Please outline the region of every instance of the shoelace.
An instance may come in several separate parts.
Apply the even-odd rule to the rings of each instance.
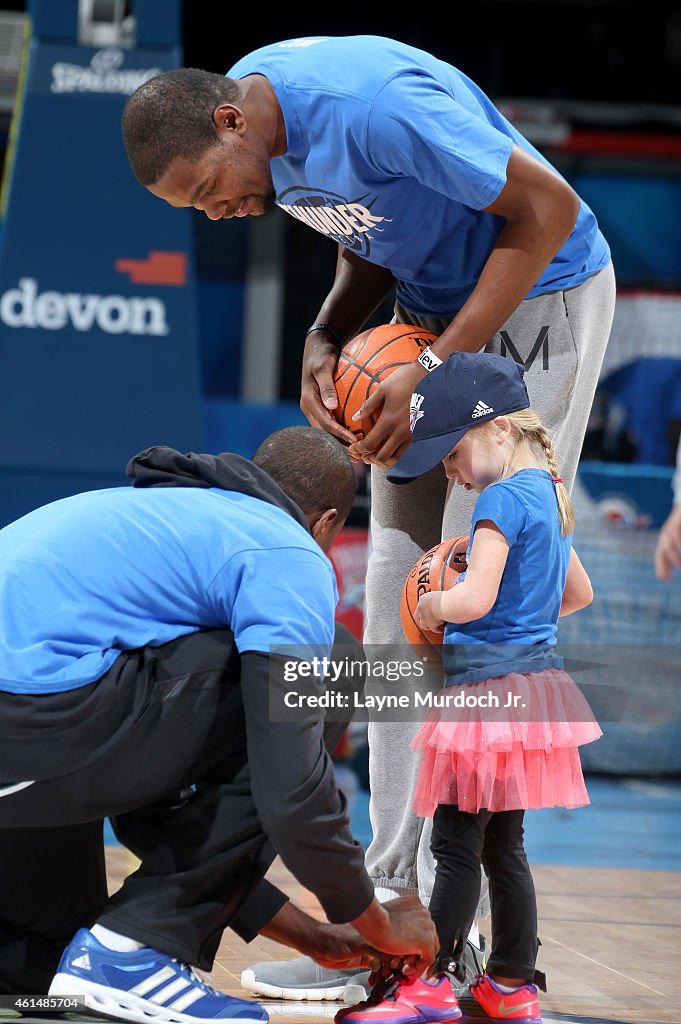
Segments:
[[[197,983],[208,995],[220,996],[224,994],[214,988],[206,978],[202,976],[196,968],[189,964],[180,961],[176,958],[172,958],[172,962],[177,963],[181,969],[187,971],[192,981]]]
[[[369,996],[361,1005],[368,1007],[373,1006],[380,1002],[385,1000],[396,1001],[398,992],[402,983],[408,979],[399,971],[395,971],[386,978],[376,984],[373,988]]]

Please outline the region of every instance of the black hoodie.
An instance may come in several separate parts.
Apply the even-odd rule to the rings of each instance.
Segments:
[[[309,533],[309,527],[303,511],[281,488],[268,473],[249,460],[233,453],[224,453],[217,455],[193,453],[183,454],[169,447],[157,446],[148,448],[131,458],[125,470],[135,487],[165,487],[172,486],[209,488],[213,487],[240,492],[265,501],[284,510],[300,523]]]
[[[248,651],[241,653],[243,699],[247,730],[252,791],[262,825],[276,851],[299,882],[317,896],[330,922],[345,923],[358,917],[373,901],[373,885],[365,869],[363,851],[350,832],[346,799],[337,789],[333,767],[323,743],[324,722],[317,711],[296,722],[269,722],[269,699],[272,686],[283,686],[283,667],[288,658]],[[252,462],[234,454],[183,454],[169,447],[158,446],[145,449],[129,461],[126,471],[135,487],[214,487],[244,493],[280,507],[309,531],[304,513],[267,473]],[[284,897],[266,882],[255,891],[232,926],[245,938],[251,938],[281,907]]]

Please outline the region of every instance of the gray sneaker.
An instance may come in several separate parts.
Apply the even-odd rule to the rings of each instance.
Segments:
[[[486,942],[484,936],[479,935],[479,947],[468,940],[464,951],[463,964],[465,972],[465,980],[460,984],[455,978],[453,981],[455,991],[462,989],[468,985],[478,976],[481,976],[484,972],[487,961],[488,952]]]
[[[241,976],[241,985],[247,991],[256,995],[275,999],[329,1001],[342,999],[346,986],[350,982],[361,985],[367,981],[370,972],[364,968],[329,969],[319,966],[310,957],[302,956],[288,961],[270,961],[258,963],[244,970]]]

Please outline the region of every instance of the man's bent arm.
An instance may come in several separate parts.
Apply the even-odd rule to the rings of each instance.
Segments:
[[[568,239],[577,219],[580,203],[579,198],[568,183],[556,173],[515,145],[507,164],[507,181],[497,199],[487,208],[487,212],[503,217],[507,221],[487,260],[474,290],[455,318],[432,347],[443,360],[454,351],[476,352],[484,347],[524,299],[556,254]]]
[[[259,934],[267,935],[265,930],[269,924],[282,909],[288,904],[289,898],[280,890],[268,880],[263,878],[249,894],[239,910],[238,914],[230,923],[230,927],[244,942],[250,942]],[[287,945],[295,945],[295,942],[286,942]]]
[[[263,829],[288,868],[298,881],[317,896],[330,922],[344,923],[360,916],[373,901],[373,885],[364,866],[364,852],[350,832],[346,798],[337,789],[332,763],[323,745],[323,720],[319,712],[300,710],[298,720],[291,722],[270,722],[269,717],[270,693],[292,687],[283,682],[284,662],[292,660],[256,652],[242,652],[242,690],[248,746],[248,757],[253,797]]]
[[[578,216],[580,200],[569,184],[557,174],[518,146],[514,146],[507,165],[507,181],[496,200],[487,208],[487,212],[503,217],[506,222],[485,264],[475,287],[462,307],[431,347],[435,355],[444,360],[455,351],[478,352],[487,344],[523,300],[570,235]],[[426,373],[422,366],[415,364],[399,368],[377,387],[360,411],[361,417],[380,414],[379,420],[366,436],[351,447],[350,454],[356,457],[368,457],[379,465],[392,465],[410,442],[408,415],[409,399]]]

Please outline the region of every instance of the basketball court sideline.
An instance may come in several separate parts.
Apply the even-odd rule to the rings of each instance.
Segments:
[[[541,941],[540,966],[547,973],[549,990],[540,1000],[544,1024],[681,1024],[681,977],[677,967],[681,953],[681,872],[679,868],[681,829],[681,793],[677,781],[593,776],[586,778],[592,804],[575,812],[544,810],[527,814],[527,848],[537,892]],[[289,959],[295,952],[267,939],[258,938],[248,945],[227,929],[210,980],[215,987],[240,998],[251,998],[240,986],[241,971],[256,962]],[[277,1001],[262,1000],[274,1024],[310,1024],[332,1020],[341,1003]],[[119,845],[106,825],[106,857],[110,892],[114,892],[137,866],[136,857]],[[268,876],[300,906],[316,917],[324,918],[316,899],[293,879],[279,860],[275,862]],[[368,794],[362,788],[352,792],[349,780],[341,775],[339,781],[349,794],[353,833],[365,847],[369,841]],[[16,1014],[0,1009],[0,1022],[13,1020],[20,1024],[50,1024],[103,1019],[81,1015]]]
[[[540,999],[544,1024],[681,1024],[681,978],[677,968],[681,946],[681,876],[678,872],[587,866],[533,865],[539,910],[542,968],[549,977],[549,992]],[[226,931],[210,981],[218,988],[243,999],[246,995],[239,982],[242,969],[257,961],[287,959],[294,953],[272,941],[258,938],[247,945],[230,930]],[[262,1001],[273,1021],[289,1024],[331,1020],[341,1004]],[[308,913],[323,918],[318,902],[292,878],[278,860],[268,876]],[[106,847],[110,886],[114,890],[136,865],[131,853],[120,847]]]

